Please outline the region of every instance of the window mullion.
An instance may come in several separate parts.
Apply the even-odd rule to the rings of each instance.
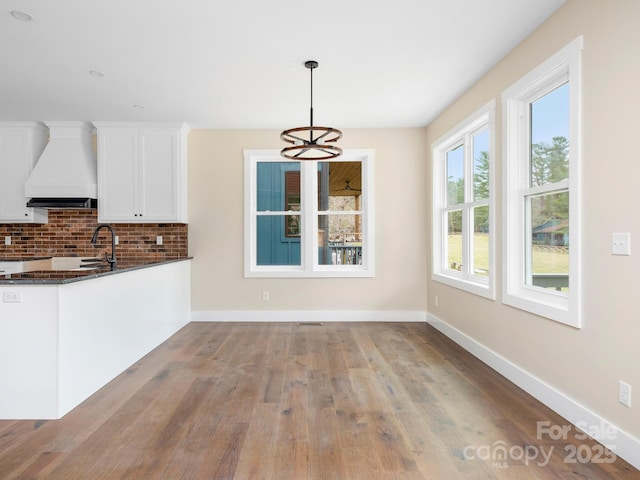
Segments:
[[[245,271],[247,261],[251,269],[255,269],[257,265],[257,254],[255,246],[257,242],[257,192],[257,164],[256,162],[245,159],[245,175],[244,198],[245,204],[249,204],[249,214],[245,216]]]
[[[473,151],[472,132],[465,134],[464,143],[464,180],[465,188],[464,203],[462,211],[462,243],[463,245],[462,258],[465,276],[469,276],[473,273],[472,234],[472,217],[470,213],[469,203],[473,202],[474,196],[473,171]]]
[[[526,189],[530,188],[531,153],[529,148],[531,133],[530,129],[531,127],[529,103],[524,101],[519,101],[517,105],[517,111],[518,121],[517,128],[518,132],[516,138],[519,140],[516,144],[517,149],[516,154],[516,158],[527,159],[526,162],[518,162],[516,167],[518,170],[518,181],[521,188]]]
[[[526,242],[532,238],[531,217],[531,196],[526,194],[523,198],[524,210],[523,209],[524,226],[523,224],[524,232],[524,269],[523,273],[524,277],[522,280],[525,285],[532,285],[532,281],[533,277],[532,272],[532,250],[527,246]]]
[[[434,165],[438,165],[438,170],[433,178],[439,178],[440,180],[434,190],[434,194],[441,208],[438,217],[439,221],[438,230],[434,230],[438,236],[438,240],[433,243],[438,246],[437,254],[439,258],[438,271],[446,270],[448,267],[447,260],[449,255],[447,237],[448,239],[448,225],[447,221],[449,212],[451,207],[447,204],[447,174],[446,155],[447,149],[444,147],[438,151],[437,160],[434,158]]]
[[[317,170],[317,162],[313,161],[301,162],[301,208],[302,216],[301,223],[303,226],[301,234],[301,246],[302,250],[301,255],[303,269],[307,270],[316,266],[317,262],[317,255],[314,255],[318,247],[318,224],[317,219],[318,213],[317,194],[317,176],[315,173]]]
[[[462,254],[463,272],[465,276],[469,276],[472,269],[471,264],[473,260],[471,252],[471,243],[470,228],[471,224],[470,217],[470,208],[465,204],[462,209]]]

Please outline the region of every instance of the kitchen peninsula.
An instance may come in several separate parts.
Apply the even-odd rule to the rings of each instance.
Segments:
[[[0,251],[0,419],[59,419],[190,321],[190,261],[188,257],[187,190],[187,126],[181,122],[113,122],[49,121],[45,122],[0,122],[0,176],[3,180],[0,192]]]
[[[59,270],[46,269],[0,274],[0,419],[53,419],[60,418],[188,323],[190,308],[190,258],[182,258],[166,261],[119,264],[115,272],[107,268]]]

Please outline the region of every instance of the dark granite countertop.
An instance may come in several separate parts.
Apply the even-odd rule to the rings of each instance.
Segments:
[[[118,262],[118,269],[111,271],[109,266],[101,267],[96,269],[74,270],[43,270],[9,274],[0,274],[0,285],[51,285],[66,284],[79,281],[88,280],[105,276],[117,274],[139,269],[157,266],[192,259],[192,257],[185,257],[185,258],[154,262],[144,262],[140,263],[130,262]]]
[[[44,257],[36,257],[16,258],[0,258],[0,262],[22,262],[27,261],[44,260],[52,258],[52,256],[48,256]]]

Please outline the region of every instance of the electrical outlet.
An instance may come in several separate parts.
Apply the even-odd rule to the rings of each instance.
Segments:
[[[438,307],[439,305],[439,300],[438,296],[435,296],[435,306]]]
[[[19,303],[22,301],[21,294],[19,291],[15,291],[9,290],[3,292],[3,302],[6,303]]]
[[[119,245],[119,236],[116,235],[115,238],[115,245]]]
[[[156,239],[156,244],[159,245],[163,245],[163,237],[161,236],[157,236]]]
[[[619,402],[624,405],[630,408],[631,406],[631,385],[624,382],[620,379],[619,386]]]
[[[262,294],[262,300],[265,301],[265,302],[270,300],[269,292],[268,291],[264,291]]]
[[[630,233],[612,233],[612,255],[621,255],[626,256],[630,255]]]
[[[4,244],[8,246],[9,245],[11,245],[11,236],[5,236],[4,239]]]

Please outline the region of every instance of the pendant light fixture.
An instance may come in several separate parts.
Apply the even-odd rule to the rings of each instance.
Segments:
[[[309,60],[303,65],[310,70],[311,85],[310,118],[310,125],[305,127],[298,127],[286,130],[281,133],[280,138],[291,145],[280,150],[283,157],[295,160],[321,160],[335,158],[342,154],[342,149],[334,145],[342,136],[342,131],[329,127],[314,126],[313,121],[313,70],[319,66],[317,61]]]

